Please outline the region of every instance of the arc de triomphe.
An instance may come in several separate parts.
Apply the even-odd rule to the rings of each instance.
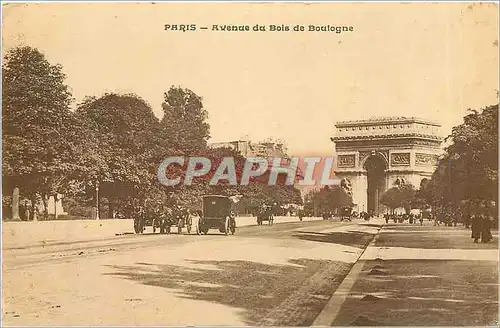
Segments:
[[[410,117],[388,117],[365,120],[336,122],[335,127],[335,136],[331,138],[334,144],[336,158],[334,170],[337,177],[349,180],[355,205],[355,211],[373,211],[378,214],[384,212],[384,207],[380,205],[379,199],[383,192],[395,185],[397,180],[411,183],[418,189],[423,178],[430,178],[436,166],[438,157],[441,152],[442,137],[440,135],[440,125],[431,121]]]

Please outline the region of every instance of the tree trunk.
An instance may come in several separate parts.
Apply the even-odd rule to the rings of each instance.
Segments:
[[[48,198],[46,194],[42,194],[43,208],[44,206],[43,215],[43,220],[48,220]]]
[[[19,188],[17,187],[15,187],[13,191],[12,204],[12,220],[20,220],[19,209]]]
[[[54,197],[54,212],[55,220],[57,220],[58,216],[57,209],[57,205],[58,197],[56,192],[53,197]]]
[[[114,218],[115,203],[115,199],[110,197],[108,197],[108,218]]]

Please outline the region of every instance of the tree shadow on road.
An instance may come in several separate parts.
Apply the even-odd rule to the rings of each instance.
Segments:
[[[105,274],[135,281],[145,285],[161,287],[169,289],[178,297],[190,299],[207,301],[245,310],[241,319],[248,325],[310,325],[326,303],[350,268],[349,264],[341,262],[323,260],[295,259],[284,265],[272,265],[242,260],[232,261],[204,261],[186,260],[188,266],[162,265],[147,263],[139,263],[129,266],[107,266],[115,271]],[[320,279],[315,278],[319,270],[322,274]],[[301,292],[298,298],[297,289]]]
[[[380,227],[384,226],[384,224],[370,223],[360,223],[360,226],[369,227],[382,228]]]
[[[293,237],[303,240],[310,241],[326,243],[340,244],[341,245],[362,248],[366,246],[370,242],[374,235],[372,234],[355,231],[343,232],[339,232],[323,233],[303,231],[300,231],[293,235]]]

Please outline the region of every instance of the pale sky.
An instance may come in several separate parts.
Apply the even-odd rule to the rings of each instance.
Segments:
[[[459,124],[467,108],[478,108],[497,103],[498,75],[498,9],[496,4],[439,3],[435,4],[340,3],[302,4],[240,4],[202,3],[180,4],[171,3],[111,4],[96,3],[46,4],[11,4],[3,7],[3,52],[14,46],[27,45],[39,48],[51,63],[62,65],[77,104],[86,96],[100,95],[106,92],[134,92],[149,102],[160,118],[163,94],[172,84],[189,88],[202,97],[210,116],[212,142],[236,140],[246,135],[254,142],[269,137],[284,138],[291,153],[305,155],[332,153],[330,138],[337,120],[361,119],[373,116],[416,116],[434,120],[442,124],[446,135],[453,125]],[[213,24],[288,24],[345,25],[354,27],[354,32],[339,34],[328,32],[215,32],[210,29]],[[210,28],[193,32],[164,31],[164,24],[194,24]]]

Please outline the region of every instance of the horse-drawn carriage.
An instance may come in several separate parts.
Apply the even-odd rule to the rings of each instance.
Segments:
[[[351,221],[352,215],[353,217],[352,208],[350,207],[342,207],[340,210],[340,219],[341,221],[346,220]]]
[[[175,206],[171,212],[171,213],[167,214],[167,218],[170,218],[167,223],[165,227],[165,232],[170,234],[172,226],[176,226],[178,234],[183,234],[183,229],[185,226],[189,235],[192,229],[192,217],[187,209],[180,206]]]
[[[158,229],[161,234],[170,234],[172,226],[177,226],[178,235],[183,233],[183,228],[186,227],[188,234],[191,232],[192,224],[192,219],[188,210],[179,206],[177,206],[172,209],[168,208],[165,210],[158,209],[149,211],[139,210],[134,219],[134,229],[135,233],[143,233],[147,227],[151,226],[154,234]]]
[[[203,197],[203,211],[197,226],[197,233],[207,234],[210,229],[216,229],[228,236],[229,233],[234,234],[236,230],[236,224],[234,215],[231,209],[233,202],[229,197],[218,195],[207,195]]]
[[[256,216],[258,225],[262,225],[264,221],[268,221],[268,225],[272,225],[274,221],[274,214],[272,206],[264,205],[257,209],[257,211]]]

